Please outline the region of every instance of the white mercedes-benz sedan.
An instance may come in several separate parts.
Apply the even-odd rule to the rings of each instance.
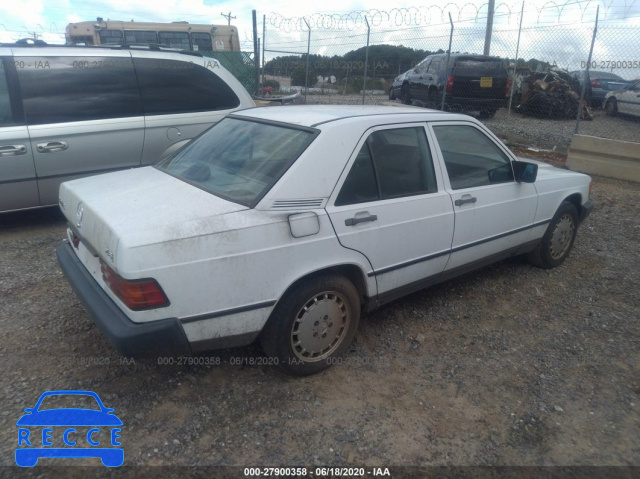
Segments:
[[[278,364],[293,374],[304,375],[321,371],[347,350],[357,330],[361,313],[417,290],[509,256],[527,254],[534,264],[547,269],[560,265],[570,253],[578,227],[592,209],[589,176],[516,157],[488,130],[470,116],[408,107],[340,106],[294,106],[251,109],[231,114],[182,149],[155,166],[118,172],[66,182],[60,187],[60,206],[69,222],[68,241],[58,247],[58,260],[67,278],[102,332],[124,356],[181,354],[244,345],[258,338],[271,364]]]

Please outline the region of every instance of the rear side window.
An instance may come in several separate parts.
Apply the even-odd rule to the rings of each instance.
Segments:
[[[210,34],[206,33],[192,33],[193,50],[198,51],[212,51],[212,40]]]
[[[154,44],[158,43],[157,35],[155,31],[143,31],[129,30],[125,30],[124,34],[125,36],[125,40],[127,44]]]
[[[165,60],[142,58],[134,58],[134,63],[140,85],[144,111],[146,115],[151,115],[221,110],[236,108],[241,102],[230,87],[211,70],[187,61]]]
[[[125,117],[142,116],[142,106],[134,69],[130,58],[120,57],[15,57],[19,77],[25,114],[28,124],[32,125],[83,121]]]
[[[378,130],[368,137],[357,156],[335,202],[335,206],[341,206],[385,199],[429,193],[437,191],[435,175],[431,156],[424,129],[420,127]]]
[[[190,45],[189,36],[187,32],[158,32],[158,40],[161,45],[166,45],[175,48],[185,50],[190,50]]]

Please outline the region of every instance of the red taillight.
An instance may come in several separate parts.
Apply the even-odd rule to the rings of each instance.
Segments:
[[[450,93],[454,91],[453,90],[454,76],[449,76],[447,79],[446,88],[446,92]]]
[[[595,79],[591,81],[591,86],[595,88],[601,88],[601,85],[599,79]]]
[[[169,306],[169,301],[157,281],[153,279],[145,279],[129,281],[121,277],[102,260],[100,260],[102,276],[104,281],[118,298],[130,309],[135,311]]]
[[[505,96],[508,96],[510,91],[511,83],[511,79],[509,78],[507,78],[507,81],[505,91]]]

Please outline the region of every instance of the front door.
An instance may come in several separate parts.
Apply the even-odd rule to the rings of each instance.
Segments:
[[[451,256],[446,267],[446,271],[483,262],[517,248],[529,240],[537,206],[537,194],[534,184],[515,182],[510,158],[501,146],[484,131],[474,124],[462,122],[435,122],[430,124],[439,145],[438,155],[447,172],[448,190],[454,203],[455,215],[455,232],[451,246]]]

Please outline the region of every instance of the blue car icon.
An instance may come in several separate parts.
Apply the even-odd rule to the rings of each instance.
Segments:
[[[65,458],[85,458],[100,457],[103,465],[109,467],[118,467],[124,463],[124,452],[119,443],[122,422],[114,413],[114,408],[106,408],[96,393],[91,391],[71,390],[58,390],[43,393],[33,408],[25,408],[25,414],[17,421],[18,431],[18,447],[15,452],[16,465],[23,467],[34,467],[40,457]],[[94,398],[100,410],[81,407],[61,408],[41,408],[43,401],[51,396],[84,396],[83,400]],[[54,435],[54,428],[59,431],[64,427],[64,432],[55,440],[62,440],[66,447],[53,447]],[[42,427],[41,435],[32,435],[32,431],[28,427]],[[75,427],[87,429],[86,434],[79,432]],[[86,436],[87,447],[80,447]],[[106,441],[112,447],[104,447]]]

